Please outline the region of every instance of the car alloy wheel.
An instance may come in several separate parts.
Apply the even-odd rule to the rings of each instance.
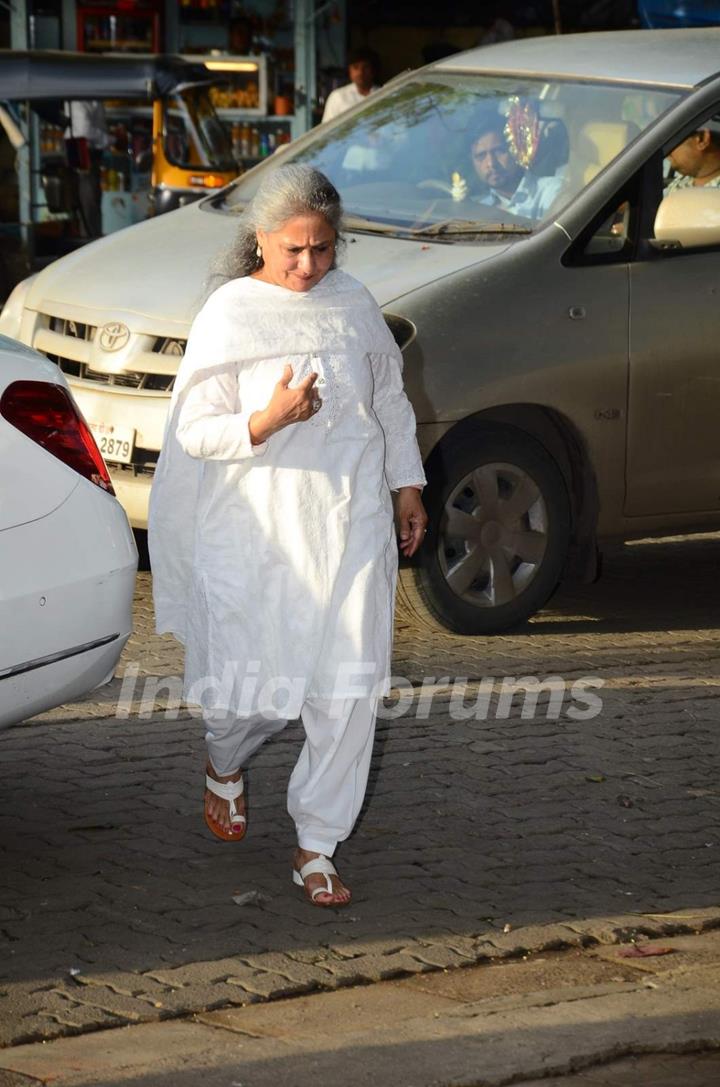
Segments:
[[[520,625],[545,605],[558,583],[568,554],[572,511],[565,479],[555,460],[540,442],[518,428],[478,420],[460,425],[435,452],[427,465],[428,485],[423,496],[429,518],[427,537],[413,565],[401,567],[398,597],[400,605],[429,626],[436,626],[438,621],[452,631],[465,634],[494,634]]]
[[[531,583],[540,568],[547,549],[548,512],[545,500],[537,485],[527,472],[516,465],[504,463],[488,463],[478,467],[464,477],[451,492],[445,504],[437,545],[438,562],[449,587],[465,602],[476,607],[496,607],[512,603]]]

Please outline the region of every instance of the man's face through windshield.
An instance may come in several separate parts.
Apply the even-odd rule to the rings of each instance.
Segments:
[[[522,170],[510,153],[504,135],[497,131],[488,131],[476,140],[472,148],[472,160],[476,173],[482,182],[506,196],[512,196],[520,182]]]

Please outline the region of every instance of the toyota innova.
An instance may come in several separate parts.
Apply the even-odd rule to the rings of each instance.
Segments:
[[[332,123],[320,126],[210,198],[92,244],[19,285],[0,317],[0,328],[43,353],[63,371],[110,465],[113,484],[135,527],[145,526],[148,495],[162,439],[173,382],[194,313],[203,301],[210,261],[232,238],[234,224],[266,173],[282,161],[310,162],[325,172],[342,192],[346,216],[344,267],[372,290],[404,355],[406,386],[414,406],[427,475],[428,535],[416,563],[403,573],[403,586],[422,613],[460,632],[494,632],[518,624],[544,605],[561,577],[595,577],[599,541],[720,527],[720,458],[717,438],[720,392],[717,370],[720,189],[690,185],[667,195],[668,152],[700,128],[715,132],[720,108],[720,29],[608,33],[521,40],[456,55],[398,78]],[[488,134],[518,183],[515,193],[501,192],[496,168],[482,165]]]

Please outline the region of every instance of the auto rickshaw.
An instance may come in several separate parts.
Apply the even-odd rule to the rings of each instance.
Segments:
[[[121,169],[108,168],[108,189],[145,190],[142,218],[174,209],[228,183],[237,173],[230,139],[214,109],[209,92],[214,77],[203,64],[168,55],[93,55],[56,51],[0,51],[0,121],[18,154],[19,223],[28,236],[44,221],[39,209],[45,208],[45,221],[78,210],[73,188],[73,173],[84,170],[82,140],[63,140],[63,129],[67,122],[67,103],[79,101],[103,101],[111,115],[125,110],[145,118],[141,137],[127,129],[127,141],[117,138],[111,152]],[[47,146],[36,134],[48,126],[58,136]]]

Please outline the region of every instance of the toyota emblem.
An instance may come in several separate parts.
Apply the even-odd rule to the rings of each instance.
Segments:
[[[113,322],[105,324],[101,327],[99,335],[99,345],[102,350],[108,352],[118,351],[126,346],[130,337],[130,331],[125,324],[118,322]]]

